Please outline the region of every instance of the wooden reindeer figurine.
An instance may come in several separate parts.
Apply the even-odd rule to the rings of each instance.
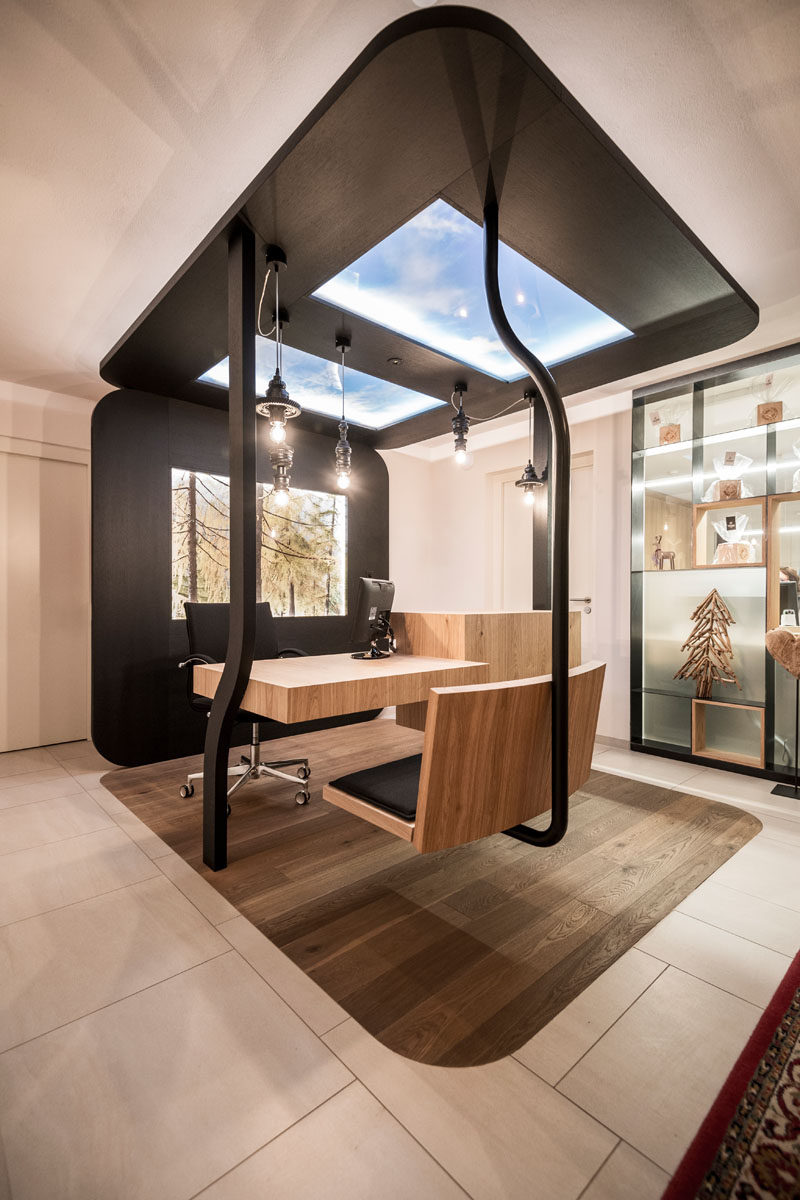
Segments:
[[[665,550],[661,548],[662,535],[655,535],[655,549],[651,559],[658,570],[664,570],[664,561],[669,561],[671,570],[675,570],[675,552],[672,550]]]

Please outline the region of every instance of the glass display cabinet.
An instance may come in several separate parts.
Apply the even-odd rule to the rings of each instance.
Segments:
[[[631,646],[631,748],[783,780],[789,778],[794,756],[794,680],[765,652],[764,632],[797,615],[797,579],[800,572],[800,344],[703,373],[636,391],[633,398]]]

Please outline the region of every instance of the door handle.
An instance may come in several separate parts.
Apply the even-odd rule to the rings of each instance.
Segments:
[[[579,603],[584,606],[582,612],[587,615],[592,613],[591,604],[591,597],[579,597],[577,598],[570,598],[570,602],[575,603]]]

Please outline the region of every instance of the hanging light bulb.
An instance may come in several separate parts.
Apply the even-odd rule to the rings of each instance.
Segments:
[[[460,466],[466,466],[468,462],[467,436],[470,424],[470,418],[463,410],[463,394],[467,389],[467,383],[458,380],[454,386],[453,398],[457,394],[459,402],[457,411],[451,422],[454,436],[454,460]]]
[[[335,467],[337,474],[337,484],[340,489],[345,490],[350,486],[351,462],[352,451],[348,438],[348,427],[345,415],[345,400],[344,369],[345,355],[351,344],[350,335],[343,334],[336,337],[336,347],[341,353],[341,374],[342,416],[339,425],[339,439],[335,449]]]
[[[275,373],[269,383],[264,401],[260,402],[256,408],[257,413],[268,418],[270,427],[269,434],[270,441],[275,445],[285,444],[287,420],[297,417],[302,411],[300,405],[291,400],[285,383],[282,377],[282,328],[286,315],[281,311],[279,301],[279,274],[281,267],[286,265],[286,256],[279,247],[269,245],[266,250],[267,272],[261,298],[262,303],[268,276],[271,271],[275,273],[275,321],[274,326],[276,350],[276,364]],[[261,334],[261,303],[259,303],[258,329]]]
[[[273,484],[272,499],[277,506],[284,507],[288,504],[290,493],[291,472],[294,452],[292,447],[284,443],[268,450],[273,472]]]
[[[536,393],[533,391],[524,393],[529,405],[529,459],[519,479],[515,482],[515,486],[522,489],[523,501],[527,506],[532,507],[535,502],[536,490],[543,485],[546,477],[546,469],[543,473],[542,478],[538,476],[532,462],[534,454],[533,427],[533,404]]]

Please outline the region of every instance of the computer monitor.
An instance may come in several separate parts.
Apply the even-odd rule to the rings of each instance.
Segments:
[[[800,624],[800,615],[798,612],[798,586],[796,582],[790,580],[788,581],[780,581],[780,616],[787,610],[793,611],[796,621]]]
[[[374,659],[386,657],[394,650],[394,639],[390,623],[391,610],[394,597],[394,585],[392,581],[360,577],[356,602],[353,612],[351,640],[355,645],[370,645],[367,651],[353,654],[352,658],[365,659]],[[387,641],[387,649],[380,649],[377,643],[382,640]]]

